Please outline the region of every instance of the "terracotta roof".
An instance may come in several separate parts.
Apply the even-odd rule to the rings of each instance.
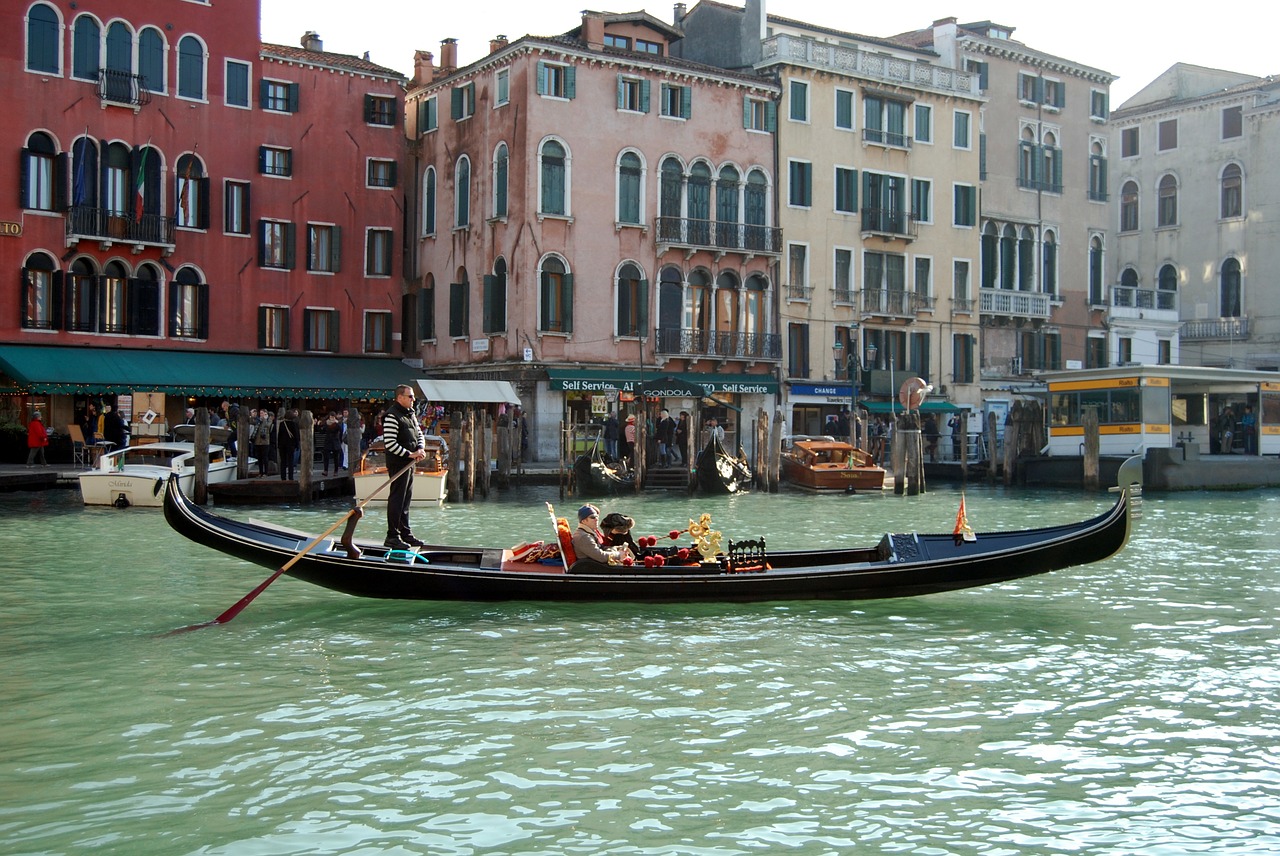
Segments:
[[[271,57],[288,61],[304,63],[329,68],[405,80],[405,75],[396,70],[381,66],[361,57],[324,51],[314,51],[303,48],[269,43],[261,43],[261,54],[265,57]]]

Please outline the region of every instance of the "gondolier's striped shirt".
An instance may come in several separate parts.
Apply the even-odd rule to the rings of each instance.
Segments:
[[[407,459],[412,453],[425,447],[424,436],[413,412],[394,402],[388,409],[383,419],[383,441],[387,454]]]

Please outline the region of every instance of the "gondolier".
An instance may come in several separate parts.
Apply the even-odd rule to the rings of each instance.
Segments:
[[[387,512],[388,530],[384,545],[393,549],[426,546],[411,533],[409,518],[414,474],[410,463],[426,458],[425,439],[414,411],[415,393],[410,385],[402,384],[396,387],[393,401],[386,411],[383,421],[383,437],[389,473],[402,473],[392,481],[389,491]]]

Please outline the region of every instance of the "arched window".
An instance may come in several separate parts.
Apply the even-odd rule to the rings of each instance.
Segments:
[[[668,265],[662,269],[659,276],[658,333],[658,348],[661,353],[682,353],[680,346],[680,335],[683,318],[683,288],[681,271],[676,267]]]
[[[420,341],[431,341],[436,338],[434,325],[435,307],[435,283],[433,274],[428,273],[425,277],[417,298],[418,322],[418,333]]]
[[[998,232],[994,223],[989,222],[983,225],[980,250],[981,274],[981,288],[988,289],[995,289],[998,275]]]
[[[461,155],[455,166],[455,228],[464,228],[470,226],[469,213],[469,200],[471,185],[471,175],[469,158],[465,155]]]
[[[115,21],[107,28],[106,43],[106,57],[105,66],[108,71],[115,72],[121,75],[131,75],[133,71],[134,47],[134,38],[133,33],[129,26],[121,21]]]
[[[99,22],[92,16],[86,14],[78,17],[73,25],[73,48],[72,77],[97,82],[101,66],[101,28]]]
[[[648,326],[648,282],[644,278],[640,269],[636,264],[628,262],[620,266],[617,274],[616,291],[616,336],[639,337],[646,334]]]
[[[716,246],[734,248],[742,246],[738,228],[739,218],[739,205],[740,175],[737,169],[731,166],[723,166],[719,173],[716,185]]]
[[[716,346],[716,353],[731,355],[742,354],[741,343],[735,341],[739,323],[739,281],[735,274],[730,271],[724,271],[717,277],[715,295],[715,324],[719,340]]]
[[[1221,219],[1242,217],[1242,173],[1240,167],[1235,163],[1226,165],[1222,173],[1221,182]]]
[[[708,165],[700,162],[693,165],[688,179],[687,198],[689,229],[688,242],[704,246],[710,245],[711,191],[711,171]]]
[[[38,252],[31,255],[24,266],[22,276],[23,292],[21,297],[23,310],[21,327],[31,329],[56,329],[61,326],[61,296],[59,288],[61,278],[58,274],[54,259],[46,253]]]
[[[1178,272],[1172,264],[1166,264],[1159,270],[1157,290],[1158,309],[1177,310]]]
[[[1028,126],[1022,129],[1019,142],[1019,163],[1018,186],[1030,188],[1035,188],[1039,176],[1037,156],[1037,147],[1034,129]]]
[[[1121,272],[1120,285],[1125,288],[1132,289],[1137,289],[1139,282],[1137,271],[1131,267],[1127,267]]]
[[[1043,245],[1043,262],[1042,266],[1043,292],[1055,299],[1058,295],[1057,284],[1058,280],[1056,234],[1052,231],[1045,231]]]
[[[1089,278],[1089,296],[1090,304],[1096,306],[1104,306],[1103,273],[1103,246],[1101,238],[1095,235],[1090,239],[1089,246],[1088,272]]]
[[[542,263],[540,273],[540,306],[539,331],[568,334],[572,332],[573,313],[572,296],[572,276],[563,260],[555,256],[548,256]]]
[[[1220,315],[1225,318],[1237,318],[1242,316],[1242,301],[1241,268],[1238,259],[1229,258],[1222,265],[1220,275],[1220,286],[1221,298]]]
[[[1015,286],[1017,265],[1016,250],[1016,232],[1012,225],[1006,224],[1001,231],[1000,244],[1000,289],[1013,290]]]
[[[194,266],[186,265],[178,269],[169,288],[169,336],[175,338],[208,339],[208,285],[203,282],[200,274]]]
[[[765,305],[768,283],[761,274],[753,274],[748,278],[744,292],[743,321],[742,332],[749,338],[747,343],[752,354],[759,356],[770,356],[763,351],[764,342],[763,335],[767,329],[767,313]]]
[[[1061,150],[1057,147],[1055,134],[1051,132],[1045,132],[1043,139],[1043,162],[1042,185],[1048,192],[1062,193],[1062,169]]]
[[[434,235],[436,228],[436,172],[434,167],[428,167],[424,173],[423,182],[423,190],[422,209],[423,213],[422,232],[423,236]]]
[[[75,332],[94,332],[96,321],[97,294],[95,270],[91,261],[85,258],[80,258],[73,262],[65,283],[65,295],[66,329]]]
[[[28,71],[56,74],[61,73],[60,19],[53,7],[40,3],[31,7],[27,15],[26,67]]]
[[[540,172],[540,213],[546,215],[564,216],[568,214],[567,202],[568,194],[568,158],[566,149],[562,144],[554,140],[545,140],[539,150]]]
[[[456,271],[454,281],[450,283],[449,302],[449,336],[456,339],[469,337],[469,312],[470,306],[469,283],[469,276],[466,268],[460,266]]]
[[[153,27],[146,27],[140,31],[138,53],[138,71],[140,78],[140,89],[161,93],[166,91],[165,41],[159,30]]]
[[[1172,174],[1167,174],[1160,179],[1158,186],[1158,204],[1157,215],[1158,219],[1157,226],[1161,227],[1176,226],[1178,221],[1178,188],[1176,179]]]
[[[120,261],[111,261],[106,265],[100,286],[99,301],[100,316],[99,323],[99,332],[108,333],[128,333],[129,303],[128,272]]]
[[[683,234],[682,225],[682,208],[683,170],[679,161],[673,157],[668,157],[663,162],[661,168],[659,213],[660,217],[658,230],[660,240],[669,241],[680,241]]]
[[[49,135],[42,132],[35,132],[28,137],[26,148],[22,152],[21,162],[22,170],[20,190],[20,204],[22,208],[34,210],[53,211],[57,200],[56,173],[55,168],[57,149],[53,140]]]
[[[636,153],[629,151],[622,154],[618,163],[617,196],[617,218],[620,223],[638,225],[642,222],[641,218],[642,204],[642,161]]]
[[[205,89],[205,57],[204,46],[195,36],[185,36],[178,43],[178,96],[185,98],[203,100]]]
[[[155,265],[147,263],[140,266],[134,279],[129,282],[129,295],[128,300],[130,309],[128,323],[130,334],[142,336],[159,336],[161,332],[161,288],[159,271]]]
[[[1035,257],[1035,239],[1033,230],[1029,226],[1024,226],[1021,231],[1018,246],[1018,291],[1032,291],[1034,287]]]
[[[1139,212],[1139,192],[1137,183],[1131,180],[1124,183],[1121,192],[1120,217],[1120,231],[1125,232],[1137,231],[1140,225]]]
[[[754,169],[749,172],[744,192],[744,207],[745,241],[747,249],[757,250],[776,251],[769,241],[768,224],[768,182],[764,173],[758,169]]]
[[[177,165],[176,190],[176,226],[198,229],[208,229],[208,183],[201,160],[192,154],[187,154],[179,158]]]
[[[508,182],[509,154],[507,145],[500,142],[495,152],[493,164],[493,217],[504,218],[508,213]]]
[[[683,326],[688,330],[694,339],[693,346],[697,353],[707,353],[710,318],[710,279],[704,271],[698,270],[688,274],[688,297],[685,307],[685,317]]]

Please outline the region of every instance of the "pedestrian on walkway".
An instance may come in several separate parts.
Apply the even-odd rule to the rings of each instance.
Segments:
[[[28,443],[29,451],[27,461],[27,467],[33,467],[38,456],[40,466],[48,466],[45,454],[45,448],[48,444],[47,430],[42,420],[42,415],[40,411],[35,411],[28,425]]]

